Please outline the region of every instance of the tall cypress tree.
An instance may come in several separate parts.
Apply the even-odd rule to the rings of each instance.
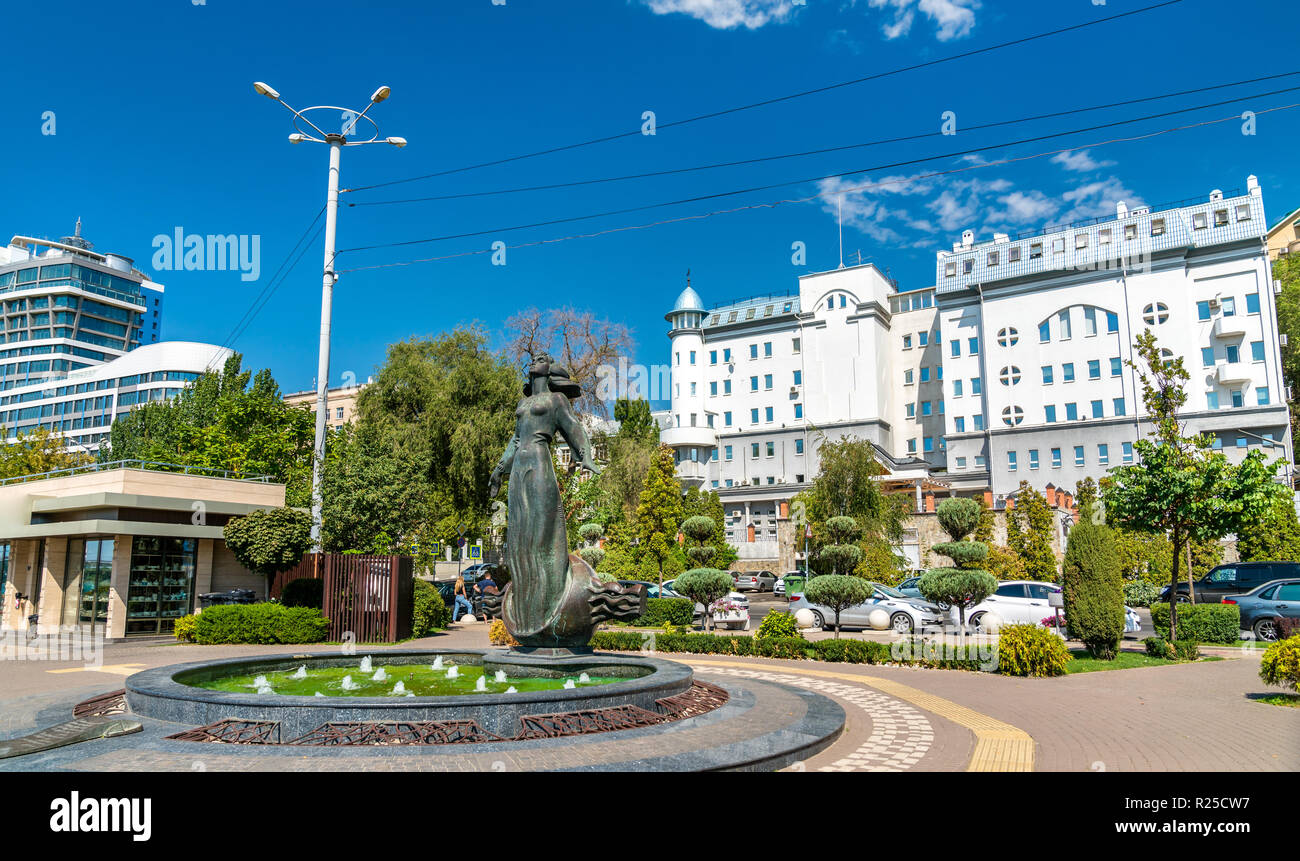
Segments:
[[[661,587],[667,563],[681,555],[676,538],[683,516],[682,492],[676,475],[673,449],[662,444],[654,454],[640,498],[633,533],[638,542],[637,557],[642,564],[652,566],[657,572]]]

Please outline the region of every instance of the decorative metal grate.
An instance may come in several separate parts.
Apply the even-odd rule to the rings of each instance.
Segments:
[[[286,744],[302,746],[399,745],[431,745],[501,741],[507,740],[486,731],[476,721],[470,720],[423,722],[350,722],[328,723]]]
[[[97,716],[106,716],[126,713],[125,689],[120,689],[94,697],[77,704],[73,709],[73,718]]]
[[[696,680],[686,692],[655,701],[660,711],[652,711],[633,705],[548,714],[521,716],[519,731],[512,737],[499,736],[484,729],[475,720],[387,722],[330,722],[282,744],[294,746],[373,746],[469,744],[491,742],[509,742],[592,734],[640,728],[683,720],[710,712],[724,705],[730,699],[725,689]],[[245,744],[279,744],[279,722],[226,720],[166,737],[172,740]],[[105,698],[101,697],[82,704],[78,708]]]
[[[164,737],[169,740],[239,744],[280,744],[280,724],[274,721],[253,721],[228,718],[206,726],[188,730]]]

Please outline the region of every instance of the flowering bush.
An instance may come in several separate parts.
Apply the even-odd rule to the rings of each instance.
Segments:
[[[1065,627],[1066,625],[1064,617],[1058,617],[1054,615],[1043,618],[1040,622],[1041,626],[1048,628]]]

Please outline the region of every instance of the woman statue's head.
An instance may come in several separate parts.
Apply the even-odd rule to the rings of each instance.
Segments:
[[[549,354],[543,353],[533,358],[528,367],[528,381],[524,384],[523,392],[526,397],[532,395],[535,388],[561,393],[571,399],[577,399],[581,393],[580,388],[576,382],[572,380],[567,369],[554,360]],[[547,381],[545,386],[534,386],[534,380],[543,379]]]

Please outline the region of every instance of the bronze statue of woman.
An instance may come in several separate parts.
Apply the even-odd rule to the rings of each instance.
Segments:
[[[516,431],[489,480],[489,496],[496,497],[503,478],[509,476],[505,562],[510,580],[501,602],[501,614],[508,631],[522,646],[566,650],[585,647],[598,620],[638,615],[645,610],[645,596],[640,590],[600,583],[586,561],[568,552],[566,523],[550,446],[558,432],[571,449],[574,464],[599,475],[590,440],[570,401],[580,396],[580,388],[563,367],[545,353],[531,361],[521,401],[516,410]]]

